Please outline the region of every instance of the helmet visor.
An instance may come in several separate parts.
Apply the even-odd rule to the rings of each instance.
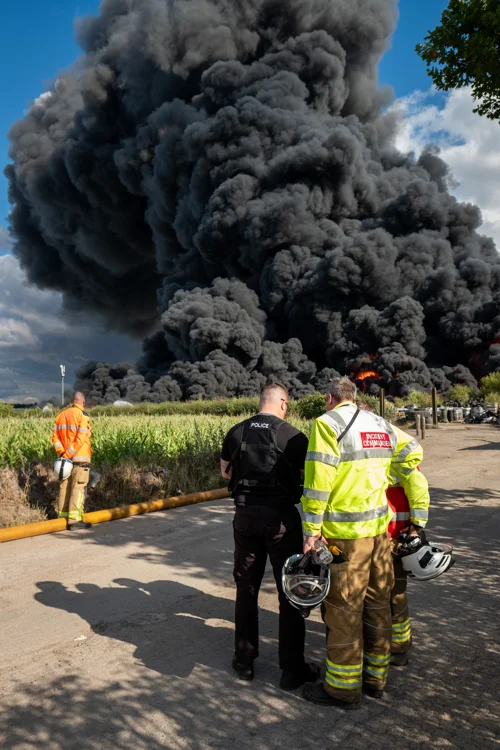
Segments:
[[[298,573],[298,574],[285,575],[284,586],[285,593],[292,602],[299,606],[312,607],[318,606],[325,598],[328,593],[329,587],[329,576],[322,578],[310,575]]]

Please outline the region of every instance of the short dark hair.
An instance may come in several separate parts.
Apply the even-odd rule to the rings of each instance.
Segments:
[[[264,401],[270,400],[278,391],[284,394],[286,399],[288,400],[289,394],[287,387],[278,381],[274,381],[266,384],[262,388],[260,394],[260,401],[261,405]]]

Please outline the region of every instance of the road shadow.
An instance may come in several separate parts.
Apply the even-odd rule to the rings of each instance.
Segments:
[[[69,660],[65,675],[18,685],[4,700],[0,715],[0,746],[13,750],[130,750],[212,750],[276,750],[286,744],[288,748],[347,747],[351,750],[391,750],[396,747],[412,747],[491,750],[498,749],[500,676],[498,618],[500,591],[498,584],[500,509],[489,504],[490,490],[464,490],[475,501],[466,508],[455,491],[435,487],[430,538],[455,544],[457,565],[437,581],[410,584],[409,593],[414,629],[414,648],[409,669],[392,669],[385,701],[365,701],[362,710],[348,714],[307,704],[296,694],[288,695],[277,689],[277,613],[261,609],[262,647],[254,682],[248,686],[235,679],[231,670],[234,585],[231,575],[232,546],[229,503],[208,504],[184,514],[182,533],[172,516],[133,519],[125,524],[119,543],[129,544],[135,556],[142,521],[148,524],[145,536],[151,546],[143,552],[164,561],[160,579],[149,582],[119,578],[102,587],[83,582],[71,590],[57,582],[40,581],[36,598],[41,605],[77,614],[92,630],[91,642],[98,639],[78,668]],[[307,654],[324,661],[324,634],[321,622],[308,621]],[[179,582],[183,575],[194,575],[200,580],[199,588]],[[95,659],[105,658],[104,673],[96,675]],[[272,579],[265,578],[264,589],[276,596]],[[220,581],[217,595],[203,590]]]
[[[94,635],[110,645],[92,649],[78,662],[67,661],[67,675],[19,685],[3,702],[0,712],[0,746],[13,750],[159,750],[163,748],[175,750],[266,750],[332,747],[353,750],[391,750],[396,747],[494,750],[497,746],[500,723],[497,628],[495,620],[500,594],[494,579],[499,559],[490,554],[494,541],[472,555],[459,571],[431,583],[410,585],[410,598],[415,627],[415,644],[410,668],[391,670],[387,695],[383,702],[366,699],[360,711],[350,713],[308,705],[296,694],[285,694],[277,688],[276,641],[269,635],[277,631],[277,614],[262,611],[263,650],[257,664],[257,679],[249,685],[236,681],[229,666],[232,649],[232,601],[177,582],[159,580],[148,584],[122,578],[103,588],[82,583],[73,592],[54,582],[39,582],[36,597],[41,604],[75,613],[91,625]],[[324,633],[320,622],[309,622],[308,627],[308,652],[322,653]],[[133,659],[124,658],[123,647],[115,653],[113,644],[118,641],[133,646]],[[490,578],[491,589],[475,586],[482,577]],[[103,659],[101,673],[94,662]]]
[[[474,503],[478,504],[488,500],[500,500],[500,491],[487,488],[472,488],[468,487],[461,489],[446,489],[438,487],[431,487],[431,506],[430,508],[431,526],[436,518],[439,519],[442,515],[444,511],[448,512],[449,508],[448,506],[454,503],[463,501],[467,504]]]
[[[490,442],[486,440],[484,442],[477,445],[471,446],[467,446],[463,448],[458,449],[458,452],[469,451],[496,451],[500,450],[500,442]]]
[[[59,582],[49,581],[39,582],[35,599],[43,605],[76,614],[87,622],[93,632],[100,637],[130,643],[134,648],[133,656],[146,668],[163,674],[187,678],[198,663],[210,669],[232,672],[234,605],[234,598],[218,597],[193,587],[172,580],[161,580],[145,583],[130,579],[115,579],[110,586],[102,587],[87,583],[79,583],[73,592]],[[271,644],[266,650],[272,660],[277,653],[278,614],[261,608],[259,615],[261,634]],[[323,629],[320,623],[311,622],[308,636],[320,646],[323,641]],[[277,670],[276,681],[280,677]]]

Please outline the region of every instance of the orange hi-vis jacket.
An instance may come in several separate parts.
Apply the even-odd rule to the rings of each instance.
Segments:
[[[74,404],[64,410],[57,416],[52,435],[52,444],[57,453],[61,457],[70,459],[75,463],[90,463],[92,457],[90,420],[89,416],[82,406],[78,404]]]

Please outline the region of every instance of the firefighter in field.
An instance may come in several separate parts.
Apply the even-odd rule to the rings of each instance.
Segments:
[[[91,446],[91,436],[90,419],[85,409],[85,396],[77,391],[74,396],[72,405],[62,411],[57,417],[52,436],[52,444],[58,456],[54,469],[59,480],[58,517],[67,519],[68,529],[90,528],[91,524],[84,523],[83,519],[86,488],[89,482],[92,451]]]
[[[306,685],[303,693],[306,700],[322,705],[350,709],[359,708],[362,691],[371,697],[382,698],[391,659],[392,625],[390,603],[394,580],[391,544],[387,530],[391,516],[386,495],[388,486],[397,482],[401,484],[412,506],[411,520],[423,527],[427,519],[429,502],[428,486],[422,474],[416,470],[422,459],[423,453],[418,441],[377,415],[359,409],[356,405],[356,386],[346,377],[332,379],[327,396],[326,413],[314,422],[306,456],[304,488],[302,502],[304,512],[303,527],[305,536],[304,553],[311,551],[319,538],[324,537],[335,556],[330,568],[332,585],[325,601],[324,619],[328,629],[326,676],[324,682]]]
[[[237,588],[235,618],[235,647],[233,667],[240,679],[250,681],[254,676],[253,663],[259,653],[258,594],[269,555],[279,595],[279,660],[282,671],[280,686],[285,690],[294,690],[306,682],[316,680],[320,670],[304,661],[305,624],[301,613],[290,604],[282,589],[282,569],[287,558],[302,551],[302,532],[300,515],[296,507],[300,500],[302,488],[302,475],[307,447],[307,436],[285,422],[288,404],[288,391],[281,383],[273,383],[264,387],[261,393],[259,413],[233,427],[225,438],[221,454],[221,470],[223,478],[230,479],[229,487],[236,507],[233,525],[235,548],[234,576]]]

